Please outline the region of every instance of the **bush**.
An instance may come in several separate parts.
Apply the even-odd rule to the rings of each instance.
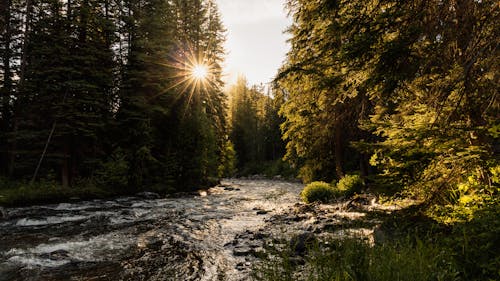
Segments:
[[[349,197],[355,194],[356,193],[360,193],[364,185],[363,181],[359,175],[346,175],[341,179],[340,179],[336,186],[336,187],[340,193],[341,193],[345,196]]]
[[[326,203],[337,197],[339,195],[337,191],[329,184],[325,182],[317,181],[309,184],[303,189],[301,193],[301,197],[305,203],[319,202]]]

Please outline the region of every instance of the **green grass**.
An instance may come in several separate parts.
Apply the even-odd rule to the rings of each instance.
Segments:
[[[0,206],[12,207],[15,206],[22,206],[38,204],[42,204],[55,203],[73,200],[83,200],[99,198],[104,198],[116,195],[116,192],[111,192],[103,188],[99,188],[93,185],[81,185],[69,188],[64,188],[60,185],[54,182],[48,181],[43,181],[32,184],[25,182],[12,182],[0,181]]]
[[[432,244],[426,244],[418,240],[414,242],[409,239],[397,242],[371,246],[361,239],[350,238],[348,239],[330,241],[329,246],[319,247],[313,247],[306,259],[306,264],[302,268],[295,264],[293,255],[287,250],[281,252],[274,258],[269,258],[255,268],[253,274],[254,280],[281,281],[297,280],[320,281],[326,280],[335,281],[421,281],[440,280],[444,281],[459,280],[459,271],[452,257],[446,249]]]

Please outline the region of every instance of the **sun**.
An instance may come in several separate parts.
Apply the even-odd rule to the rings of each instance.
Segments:
[[[191,70],[191,75],[194,79],[198,80],[202,80],[206,79],[209,73],[208,68],[208,66],[201,64],[194,64]]]

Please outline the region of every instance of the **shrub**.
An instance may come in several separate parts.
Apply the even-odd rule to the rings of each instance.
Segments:
[[[364,185],[363,181],[359,175],[346,175],[341,179],[340,179],[336,186],[339,192],[348,197],[353,195],[356,193],[360,193]]]
[[[301,195],[302,198],[305,203],[319,202],[326,203],[337,197],[338,193],[331,185],[325,182],[317,181],[309,184],[302,190]]]

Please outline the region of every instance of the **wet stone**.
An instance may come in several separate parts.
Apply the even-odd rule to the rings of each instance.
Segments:
[[[6,219],[8,218],[8,214],[7,213],[3,207],[0,207],[0,220]]]
[[[142,193],[137,193],[136,196],[141,198],[148,199],[158,199],[162,197],[158,194],[153,192],[140,192]]]
[[[233,255],[238,256],[244,256],[252,254],[252,248],[244,246],[240,246],[242,247],[236,247],[233,251]]]
[[[41,257],[47,259],[54,260],[58,260],[67,259],[69,256],[69,252],[61,249],[48,253],[42,254]]]
[[[314,245],[313,244],[316,240],[316,238],[314,234],[310,232],[304,232],[295,236],[291,239],[290,244],[291,249],[296,253],[294,254],[301,256],[305,254],[310,246]]]
[[[13,265],[8,263],[0,263],[0,281],[17,280],[22,280],[21,276],[19,276],[19,272],[20,266]]]
[[[271,234],[260,232],[259,232],[255,234],[254,237],[256,239],[261,240],[269,237],[270,235]]]
[[[338,228],[338,225],[332,224],[325,224],[323,228],[323,230],[329,232],[333,232],[337,230],[338,230],[339,226]]]
[[[214,193],[201,198],[190,193],[172,195],[168,198],[152,201],[159,195],[145,193],[130,197],[82,202],[59,205],[36,206],[28,208],[7,209],[11,221],[3,222],[0,231],[0,280],[198,280],[248,280],[252,264],[266,255],[266,251],[274,236],[280,237],[283,217],[300,215],[293,211],[286,213],[287,207],[296,202],[298,192],[302,189],[302,185],[276,182],[231,180],[224,186],[218,186]],[[280,191],[271,208],[268,204],[270,191]],[[289,239],[283,237],[277,245],[280,250],[289,246]],[[62,218],[79,218],[85,218],[59,224],[54,222]],[[34,223],[23,225],[15,225],[21,219]],[[8,258],[13,261],[14,267],[5,268]],[[268,224],[264,223],[272,214],[274,222]],[[19,249],[8,256],[4,254],[11,249]],[[45,264],[55,265],[41,268],[40,261]],[[240,204],[240,198],[245,198],[245,204]],[[283,231],[295,231],[296,227],[287,229]],[[259,216],[257,212],[264,215],[271,211],[271,215]],[[234,191],[239,190],[241,184],[241,191],[237,195]],[[255,205],[260,208],[251,210]],[[40,250],[45,254],[41,258]],[[228,192],[222,192],[225,187]]]

